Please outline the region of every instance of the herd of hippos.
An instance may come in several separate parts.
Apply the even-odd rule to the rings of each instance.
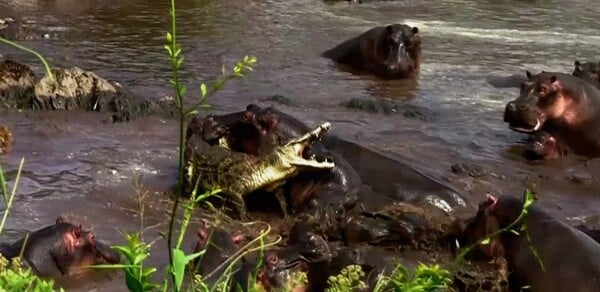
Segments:
[[[265,109],[253,104],[242,111],[223,115],[197,116],[189,122],[186,135],[187,141],[185,157],[191,170],[186,178],[186,194],[197,181],[200,189],[223,188],[223,205],[235,206],[241,219],[247,219],[246,209],[256,208],[251,203],[274,194],[279,204],[274,209],[281,208],[283,220],[292,220],[291,229],[286,231],[286,246],[264,253],[264,265],[255,277],[267,290],[279,288],[291,270],[307,270],[309,282],[304,290],[324,291],[328,276],[338,273],[342,262],[359,264],[371,275],[367,284],[372,284],[377,275],[396,263],[367,263],[354,253],[350,256],[347,250],[360,244],[421,249],[423,244],[436,245],[438,250],[454,250],[453,245],[467,246],[512,223],[521,214],[523,200],[515,197],[487,195],[472,219],[454,219],[439,205],[461,205],[460,195],[389,157],[326,133],[332,126],[327,122],[313,129],[299,120],[271,107]],[[576,63],[573,73],[545,72],[488,80],[493,86],[520,87],[519,96],[505,106],[504,120],[512,130],[531,134],[524,156],[528,159],[557,159],[569,152],[592,158],[600,155],[600,63]],[[480,245],[472,252],[471,259],[487,262],[503,257],[508,275],[504,289],[515,292],[528,285],[532,291],[600,291],[600,233],[582,226],[572,227],[533,205],[521,225],[527,226],[529,241],[524,234],[503,233],[492,238],[490,244]],[[419,29],[401,23],[375,27],[328,50],[321,55],[340,64],[387,79],[418,78],[421,57]],[[93,233],[65,221],[59,217],[55,224],[31,233],[23,253],[24,261],[39,275],[45,277],[66,277],[83,274],[85,265],[121,262],[119,254],[95,238]],[[206,254],[195,263],[194,272],[204,275],[209,283],[216,268],[244,244],[245,238],[208,222],[199,229],[196,250],[207,249]],[[258,256],[250,254],[241,262],[233,280],[238,284],[244,284]],[[24,239],[0,246],[0,254],[9,259],[20,255]],[[458,284],[455,277],[454,289],[466,291],[479,290]],[[529,245],[534,246],[543,262],[541,266]]]

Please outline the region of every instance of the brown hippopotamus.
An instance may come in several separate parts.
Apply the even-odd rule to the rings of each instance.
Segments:
[[[488,258],[504,257],[508,263],[510,285],[515,292],[521,287],[529,285],[532,291],[600,291],[600,245],[586,234],[547,214],[537,206],[529,206],[528,213],[523,221],[512,229],[521,231],[519,236],[512,232],[505,232],[493,237],[488,245],[479,245],[479,252]],[[515,197],[503,196],[498,198],[489,194],[487,199],[480,204],[478,212],[475,217],[468,220],[463,229],[463,234],[459,237],[462,245],[471,244],[487,235],[508,226],[518,218],[522,210],[523,201]],[[530,242],[520,227],[525,225],[529,234]],[[533,253],[531,247],[535,248],[543,264],[541,264]]]
[[[321,55],[324,57],[359,70],[368,71],[383,78],[392,79],[402,79],[416,76],[419,73],[421,52],[419,32],[418,27],[411,27],[405,24],[391,24],[384,26],[377,26],[326,51]]]
[[[600,91],[588,82],[568,74],[552,72],[544,72],[534,75],[527,70],[526,74],[529,81],[522,83],[519,97],[507,104],[504,113],[504,119],[512,130],[531,134],[541,131],[547,132],[553,138],[551,139],[546,135],[540,135],[541,141],[532,141],[546,145],[549,140],[561,147],[565,147],[571,150],[576,154],[591,157],[600,156]],[[547,159],[555,158],[556,155],[548,155]]]
[[[600,62],[591,62],[581,63],[580,61],[576,60],[574,64],[575,67],[571,75],[578,77],[582,79],[590,82],[596,86],[596,87],[600,88]]]
[[[20,255],[24,243],[27,243],[24,249],[22,258],[27,265],[39,276],[44,277],[52,277],[82,275],[87,270],[86,266],[102,264],[116,264],[120,262],[120,255],[108,246],[96,240],[94,233],[90,231],[83,230],[81,225],[76,226],[63,220],[63,217],[58,217],[55,224],[46,227],[31,233],[25,242],[25,238],[19,240],[11,244],[0,244],[0,252],[6,259],[11,259]]]

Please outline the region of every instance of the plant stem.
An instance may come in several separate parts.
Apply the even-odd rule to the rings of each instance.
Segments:
[[[9,213],[9,209],[11,208],[14,198],[16,195],[17,186],[19,182],[23,165],[24,163],[24,158],[22,158],[20,162],[19,168],[17,174],[13,188],[12,192],[6,206],[1,223],[0,224],[0,233],[1,235],[3,229]]]
[[[45,68],[46,73],[52,81],[56,81],[55,80],[53,75],[48,62],[44,59],[45,58],[35,51],[26,47],[20,45],[16,43],[0,37],[0,42],[2,42],[15,47],[22,50],[30,53],[33,54],[40,59],[43,64]]]
[[[176,36],[176,17],[175,0],[171,0],[171,37],[172,37],[170,45],[172,54],[171,55],[171,61],[173,76],[173,85],[175,92],[179,114],[179,146],[178,169],[178,183],[175,192],[175,200],[173,206],[169,223],[169,226],[167,238],[167,242],[169,257],[169,262],[172,269],[173,265],[172,237],[175,218],[179,203],[179,198],[182,193],[183,185],[183,171],[184,165],[183,156],[185,117],[183,111],[183,101],[180,92],[178,74]],[[175,282],[175,275],[171,273],[174,284]]]

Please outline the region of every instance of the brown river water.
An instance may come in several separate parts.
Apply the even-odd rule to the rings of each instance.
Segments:
[[[525,135],[510,131],[502,120],[504,105],[519,94],[517,89],[497,89],[486,83],[485,77],[541,70],[571,72],[574,60],[597,61],[600,57],[600,0],[552,1],[474,1],[452,0],[428,1],[388,1],[360,4],[339,3],[331,4],[322,1],[225,0],[221,1],[178,1],[178,29],[185,59],[182,77],[191,94],[198,94],[200,82],[218,75],[222,64],[229,68],[243,55],[255,55],[259,62],[246,79],[231,81],[212,101],[218,113],[242,110],[249,103],[274,106],[312,125],[328,120],[332,123],[332,133],[393,155],[417,169],[462,191],[469,202],[468,213],[488,193],[518,196],[533,182],[541,205],[559,217],[574,220],[600,214],[600,161],[570,156],[559,161],[527,162],[520,155]],[[0,124],[8,124],[13,130],[16,142],[12,151],[2,159],[2,166],[12,182],[21,157],[25,157],[24,171],[2,241],[14,239],[26,232],[52,223],[59,214],[69,214],[93,229],[99,238],[113,244],[124,243],[120,231],[139,231],[139,210],[131,178],[141,174],[148,193],[143,225],[152,227],[146,234],[147,241],[157,239],[166,226],[169,203],[162,193],[176,182],[177,126],[175,120],[150,117],[127,123],[106,124],[104,114],[72,112],[26,113],[0,113]],[[78,66],[119,82],[130,92],[153,99],[173,95],[168,83],[171,73],[164,45],[166,32],[169,28],[168,1],[56,1],[0,1],[0,17],[25,18],[50,33],[51,39],[20,42],[37,50],[56,66]],[[379,80],[373,77],[342,71],[328,60],[319,56],[321,52],[374,26],[402,21],[420,29],[423,51],[421,73],[416,83]],[[426,114],[426,119],[397,114],[371,113],[345,108],[339,104],[351,98],[382,98],[400,100]],[[123,291],[124,283],[121,275],[113,274],[92,283],[67,283],[75,291]],[[1,54],[32,66],[40,76],[43,68],[34,57],[0,44]],[[460,162],[478,165],[484,173],[476,177],[452,173],[451,166]],[[158,238],[149,263],[163,268],[167,260],[164,242]],[[277,94],[287,96],[293,101],[289,106],[272,102],[266,99]],[[191,236],[185,243],[191,248]]]

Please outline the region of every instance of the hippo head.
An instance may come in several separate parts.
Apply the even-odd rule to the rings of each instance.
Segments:
[[[412,75],[419,69],[421,49],[420,44],[420,40],[417,27],[413,27],[403,24],[393,24],[385,27],[384,37],[380,40],[378,48],[378,53],[383,62],[380,75],[391,78],[397,77],[401,78]]]
[[[108,246],[96,240],[94,232],[82,230],[81,225],[77,226],[64,221],[62,217],[58,217],[56,221],[56,230],[60,233],[50,253],[57,266],[60,270],[62,274],[71,276],[74,275],[82,274],[88,266],[103,264],[116,264],[120,262],[120,255]]]
[[[544,72],[533,76],[528,70],[527,75],[528,81],[522,83],[519,97],[507,104],[504,113],[504,121],[508,123],[511,129],[519,132],[530,133],[540,130],[547,120],[560,119],[570,119],[575,118],[565,114],[573,100],[567,96],[562,83],[555,74]]]
[[[278,251],[269,251],[266,255],[265,266],[262,272],[259,276],[259,281],[269,287],[281,287],[290,282],[295,272],[307,272],[313,265],[317,265],[331,261],[333,255],[326,240],[321,236],[311,231],[311,228],[303,222],[299,222],[292,227],[288,241],[288,246]]]
[[[472,245],[486,236],[510,225],[519,217],[523,206],[522,200],[514,197],[505,196],[497,197],[488,193],[485,200],[480,203],[476,216],[463,221],[457,220],[454,224],[454,231],[456,239],[462,247],[466,247]],[[505,251],[501,240],[507,236],[516,236],[510,232],[504,232],[504,233],[494,236],[488,244],[481,244],[469,254],[472,257],[481,257],[489,259],[499,257],[504,255]]]
[[[577,77],[590,82],[599,87],[600,87],[600,62],[592,62],[582,63],[576,60],[574,64],[575,66],[574,70],[572,73],[573,76]]]
[[[556,159],[566,154],[560,146],[556,138],[547,132],[543,131],[539,131],[532,135],[529,143],[528,143],[524,154],[526,158],[533,160]]]
[[[205,274],[213,271],[229,258],[239,249],[239,245],[244,241],[244,237],[240,235],[234,236],[226,230],[220,227],[212,226],[210,222],[206,220],[201,220],[203,224],[198,228],[197,233],[198,239],[194,248],[194,252],[205,251],[203,255],[195,260],[194,263],[195,267],[200,274]]]

